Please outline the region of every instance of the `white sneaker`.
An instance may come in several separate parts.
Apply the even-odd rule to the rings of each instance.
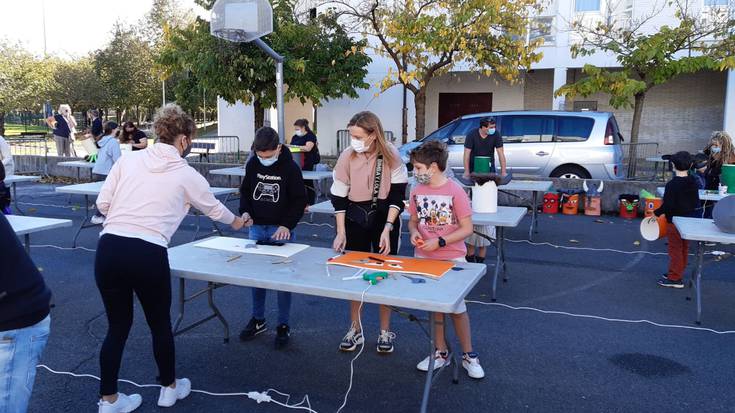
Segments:
[[[126,395],[122,393],[118,393],[118,399],[113,403],[102,400],[98,401],[98,413],[128,413],[133,411],[139,407],[142,403],[142,397],[138,394]]]
[[[434,370],[438,369],[444,366],[448,366],[452,363],[448,356],[448,352],[443,353],[436,349],[434,356]],[[426,358],[417,364],[416,368],[421,371],[427,372],[429,368],[430,356],[427,356]]]
[[[479,358],[476,353],[467,353],[463,355],[462,364],[463,368],[467,371],[469,377],[475,379],[480,379],[484,378],[485,374],[483,369],[479,362]]]
[[[98,225],[103,224],[105,220],[105,217],[101,215],[94,215],[90,220],[91,224]]]
[[[356,326],[353,324],[350,329],[341,341],[339,349],[342,351],[350,352],[355,351],[358,346],[364,344],[364,338],[361,332],[356,332]]]
[[[186,378],[176,379],[176,388],[171,388],[167,386],[161,388],[158,402],[158,406],[163,407],[171,407],[179,400],[186,398],[191,393],[191,384],[190,380]]]

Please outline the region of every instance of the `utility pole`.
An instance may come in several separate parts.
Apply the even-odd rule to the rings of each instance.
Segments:
[[[45,4],[45,0],[41,0],[42,12],[42,16],[43,38],[43,49],[44,57],[48,56],[47,55],[47,40],[46,27]]]

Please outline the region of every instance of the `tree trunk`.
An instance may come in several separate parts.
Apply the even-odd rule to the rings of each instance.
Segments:
[[[415,128],[416,132],[415,139],[418,140],[424,137],[425,131],[425,122],[426,100],[426,92],[425,88],[420,88],[418,92],[414,95],[415,115]]]
[[[318,114],[318,107],[317,105],[313,105],[313,120],[311,129],[316,133],[318,129],[317,130]]]
[[[0,136],[4,136],[5,134],[5,112],[0,112]]]
[[[630,139],[629,156],[629,165],[627,173],[627,177],[630,179],[635,178],[637,172],[638,152],[638,142],[640,125],[646,92],[642,92],[635,95],[634,113],[633,115]]]
[[[254,133],[256,130],[264,126],[264,110],[259,99],[255,99],[253,102],[254,112],[254,129],[255,127]]]

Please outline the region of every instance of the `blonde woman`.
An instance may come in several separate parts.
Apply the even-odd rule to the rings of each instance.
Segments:
[[[720,183],[720,176],[723,165],[731,164],[735,164],[735,150],[732,139],[728,133],[723,131],[717,131],[713,133],[709,143],[704,152],[709,156],[708,164],[705,173],[705,189],[710,190],[717,190]]]
[[[53,129],[53,135],[57,150],[57,156],[71,156],[71,150],[72,130],[76,127],[76,123],[71,115],[71,108],[66,103],[59,106],[57,114],[46,119],[46,123]]]
[[[339,251],[352,250],[386,255],[398,253],[399,246],[401,222],[399,217],[404,208],[404,199],[408,179],[406,166],[402,163],[397,149],[387,141],[379,118],[372,112],[365,111],[355,114],[348,124],[352,145],[341,153],[334,170],[334,182],[330,192],[335,212],[337,234],[333,243],[334,249]],[[360,327],[360,302],[350,302],[351,325],[340,345],[341,351],[353,351],[365,342]],[[382,353],[393,353],[395,335],[390,329],[390,308],[380,305],[380,334],[377,341],[377,352]]]

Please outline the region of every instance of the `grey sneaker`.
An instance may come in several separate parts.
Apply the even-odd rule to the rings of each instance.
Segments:
[[[364,338],[362,332],[357,332],[355,325],[353,324],[346,334],[342,340],[340,344],[340,350],[343,351],[350,352],[355,351],[356,347],[364,343]]]
[[[392,353],[394,350],[393,340],[396,338],[396,334],[392,332],[384,330],[382,329],[377,341],[377,353]]]

